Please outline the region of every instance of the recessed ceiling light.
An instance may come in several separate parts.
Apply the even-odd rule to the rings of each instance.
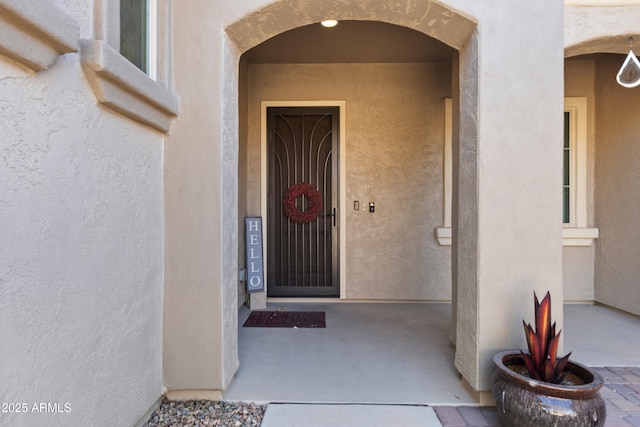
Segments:
[[[320,22],[322,26],[328,28],[335,27],[338,23],[338,21],[336,20],[324,20]]]

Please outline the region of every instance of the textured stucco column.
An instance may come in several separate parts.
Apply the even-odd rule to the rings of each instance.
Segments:
[[[238,55],[225,49],[218,12],[213,4],[191,1],[173,7],[173,77],[175,89],[184,105],[167,141],[165,153],[165,199],[166,249],[164,316],[164,379],[171,398],[202,398],[220,399],[222,390],[229,384],[238,366],[237,346],[237,112],[230,110],[223,112],[223,97],[237,97],[236,80],[231,76],[224,81],[221,61],[233,61]],[[225,67],[237,73],[237,65]]]
[[[457,202],[454,221],[457,231],[454,235],[457,294],[456,367],[473,388],[480,391],[489,390],[493,354],[500,350],[524,346],[521,319],[531,320],[533,313],[533,290],[540,295],[550,289],[554,303],[553,319],[562,327],[562,292],[561,189],[562,166],[561,155],[563,96],[563,14],[561,2],[547,1],[526,3],[505,1],[490,10],[480,9],[476,12],[479,24],[474,37],[460,50],[460,128],[455,142],[458,177],[454,182],[454,197]]]

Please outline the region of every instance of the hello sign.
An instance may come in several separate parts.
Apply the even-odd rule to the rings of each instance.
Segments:
[[[260,217],[247,217],[245,220],[246,246],[246,267],[247,271],[246,284],[246,290],[249,292],[264,291],[263,256],[262,247],[262,222]]]

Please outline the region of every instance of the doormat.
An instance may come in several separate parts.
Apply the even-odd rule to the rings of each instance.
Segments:
[[[326,328],[325,317],[325,312],[309,312],[287,311],[253,311],[243,326],[244,327],[289,328]]]

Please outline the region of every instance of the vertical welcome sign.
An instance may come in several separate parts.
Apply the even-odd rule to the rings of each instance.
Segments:
[[[247,217],[245,220],[246,244],[246,265],[247,273],[246,288],[248,292],[263,291],[264,289],[263,259],[262,244],[262,219],[259,217]]]

